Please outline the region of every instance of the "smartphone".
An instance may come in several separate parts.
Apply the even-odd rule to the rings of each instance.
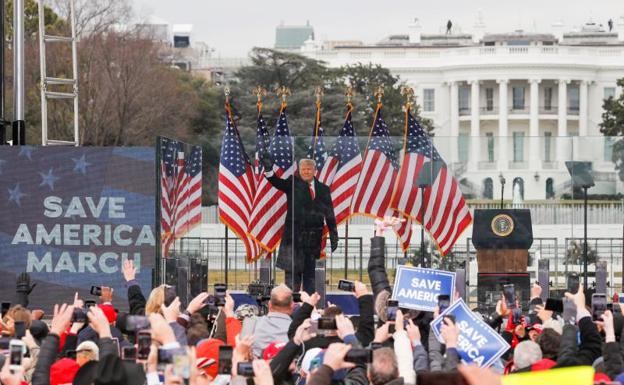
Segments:
[[[296,303],[300,303],[302,302],[301,297],[301,293],[299,292],[293,292],[292,294],[293,302]]]
[[[26,328],[24,322],[22,321],[15,321],[14,323],[15,337],[16,339],[20,339],[24,337],[26,332]]]
[[[322,317],[318,319],[318,330],[336,330],[337,328],[335,318],[329,317]]]
[[[121,356],[122,360],[131,361],[135,361],[137,358],[137,348],[134,346],[125,346],[122,348],[122,352]]]
[[[570,294],[575,294],[578,292],[580,283],[580,278],[578,274],[574,273],[570,273],[567,277],[567,292],[572,293]]]
[[[252,364],[252,362],[239,362],[237,365],[237,373],[239,376],[248,377],[255,377],[254,372]]]
[[[131,315],[127,317],[127,323],[126,327],[127,331],[134,332],[150,328],[150,323],[147,317],[143,316],[135,315]]]
[[[71,322],[84,323],[86,323],[88,319],[86,313],[83,309],[79,308],[75,308],[73,311]]]
[[[222,283],[215,283],[214,285],[216,304],[218,306],[224,306],[225,304],[225,299],[227,287],[227,285]]]
[[[515,288],[514,284],[508,284],[503,286],[503,293],[506,303],[507,307],[511,309],[516,307]]]
[[[342,291],[353,292],[355,291],[355,283],[352,281],[340,279],[338,283],[338,289]]]
[[[607,298],[606,294],[602,293],[597,293],[592,295],[591,301],[592,315],[593,320],[601,320],[604,313],[607,309]]]
[[[396,320],[396,316],[399,305],[399,301],[397,300],[393,300],[389,299],[388,301],[387,299],[387,312],[386,310],[387,321],[391,321],[391,322]]]
[[[445,310],[450,306],[450,296],[448,295],[438,295],[438,303],[439,313],[441,313]]]
[[[112,340],[113,345],[116,350],[118,355],[121,355],[119,342],[118,338],[114,337],[110,340]]]
[[[91,286],[90,293],[91,295],[96,296],[101,296],[102,292],[102,287],[100,286]]]
[[[151,339],[151,331],[143,329],[137,333],[137,338],[136,336],[137,344],[136,359],[139,360],[146,361],[150,353],[152,340]]]
[[[175,287],[169,285],[165,285],[165,298],[164,302],[165,306],[169,306],[175,299],[177,296]]]
[[[563,313],[563,300],[558,298],[547,298],[546,303],[544,309],[547,310],[559,313]]]
[[[24,356],[25,344],[20,340],[16,339],[12,339],[9,346],[10,369],[16,371],[21,369],[22,361]]]
[[[373,356],[373,350],[369,349],[355,348],[351,348],[347,353],[345,357],[345,362],[349,362],[359,364],[367,364],[372,362]]]
[[[94,306],[96,305],[96,301],[92,300],[85,300],[84,302],[85,308],[88,311],[89,308]]]
[[[2,302],[1,305],[1,318],[5,318],[4,317],[10,308],[11,306],[11,302]]]
[[[232,371],[232,358],[233,350],[232,346],[220,346],[219,349],[218,374],[223,374],[230,375]]]

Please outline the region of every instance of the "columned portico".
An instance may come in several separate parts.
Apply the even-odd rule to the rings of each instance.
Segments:
[[[475,171],[478,167],[481,153],[480,150],[480,115],[479,80],[473,80],[469,82],[471,85],[471,129],[470,131],[471,135],[470,157],[469,168]]]
[[[451,125],[450,130],[451,136],[451,140],[454,141],[451,146],[451,158],[453,162],[458,162],[458,146],[457,139],[459,135],[459,122],[458,89],[458,84],[456,81],[452,81],[449,83],[450,87],[450,123]]]
[[[539,87],[540,79],[529,79],[530,87],[530,110],[529,133],[529,166],[532,171],[540,168],[540,162],[541,158],[540,154],[539,137]]]
[[[558,166],[559,168],[564,167],[564,162],[570,159],[570,148],[568,136],[567,123],[568,106],[567,105],[567,86],[570,82],[570,79],[558,79],[558,122],[557,143],[556,147]]]
[[[499,138],[498,157],[498,170],[506,170],[508,167],[508,151],[507,147],[508,129],[508,79],[498,79],[497,82],[499,85],[499,123],[498,134]]]

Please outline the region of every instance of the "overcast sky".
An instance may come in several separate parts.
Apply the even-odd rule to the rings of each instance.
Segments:
[[[616,24],[619,16],[624,15],[624,0],[616,0],[419,0],[317,0],[311,1],[287,0],[132,0],[137,18],[145,20],[148,16],[155,16],[174,24],[194,24],[192,39],[205,42],[223,57],[245,56],[252,46],[273,47],[276,27],[281,22],[288,24],[304,24],[308,19],[314,28],[318,40],[361,40],[365,42],[375,42],[392,33],[407,33],[407,26],[415,18],[419,19],[425,33],[436,33],[441,31],[449,18],[464,32],[470,32],[480,11],[488,32],[507,32],[519,29],[530,31],[549,32],[553,23],[561,19],[568,31],[590,20],[606,25],[607,19],[612,18]]]

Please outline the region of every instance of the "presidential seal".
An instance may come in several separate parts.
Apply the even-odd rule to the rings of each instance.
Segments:
[[[504,214],[499,214],[492,219],[491,226],[492,231],[498,236],[503,237],[509,236],[512,232],[514,228],[514,222],[511,216]]]

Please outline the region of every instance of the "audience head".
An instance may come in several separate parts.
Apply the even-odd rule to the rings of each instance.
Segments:
[[[387,347],[376,349],[373,353],[373,362],[369,365],[368,378],[372,385],[382,385],[398,378],[399,376],[398,365],[397,358],[393,349]]]
[[[538,361],[542,360],[542,352],[539,345],[532,341],[528,340],[522,342],[517,345],[514,351],[514,363],[515,369],[522,369],[530,366]]]
[[[382,290],[376,297],[374,306],[375,312],[382,323],[385,323],[387,320],[386,316],[387,310],[387,300],[391,298],[391,293],[386,290]]]
[[[293,313],[292,312],[292,306],[293,302],[292,291],[287,285],[282,284],[272,289],[269,304],[269,311],[274,312],[289,314]]]
[[[174,289],[169,285],[164,284],[152,289],[146,303],[145,310],[146,315],[149,315],[153,313],[161,313],[161,304],[167,306],[174,300],[176,295]]]
[[[561,341],[561,335],[551,328],[548,328],[543,330],[543,331],[538,338],[537,342],[541,349],[543,358],[554,360],[558,359],[557,358],[559,349]]]
[[[92,341],[85,341],[80,343],[76,349],[76,361],[80,367],[90,361],[97,361],[99,358],[99,349],[97,345]]]
[[[27,309],[20,305],[15,305],[9,309],[3,319],[3,321],[6,327],[6,330],[2,330],[3,334],[11,336],[15,335],[15,322],[23,322],[26,330],[31,327],[31,312]]]

